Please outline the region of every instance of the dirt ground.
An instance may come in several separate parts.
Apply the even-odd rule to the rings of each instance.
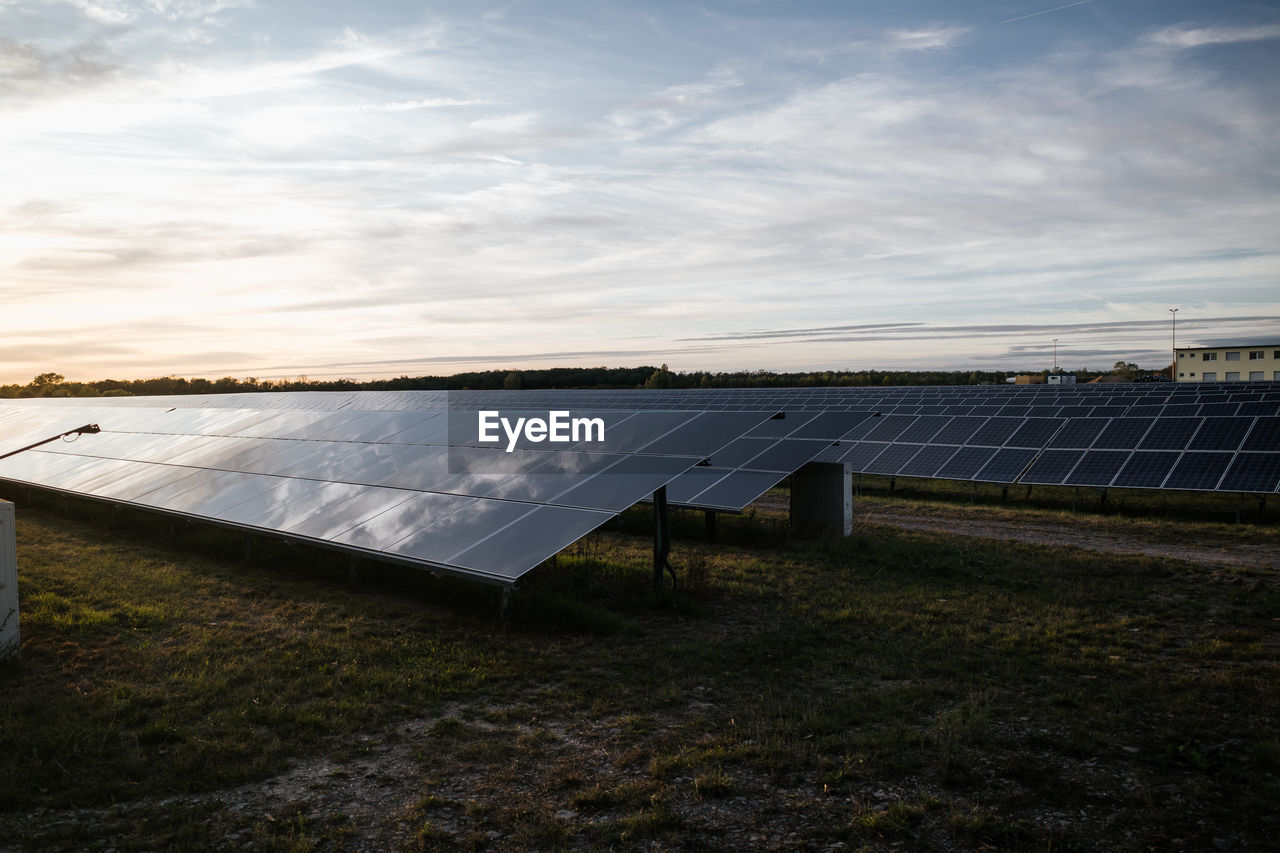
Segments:
[[[942,532],[954,535],[1071,547],[1107,553],[1138,555],[1179,560],[1207,565],[1280,570],[1280,542],[1261,544],[1243,543],[1224,538],[1215,540],[1199,535],[1196,542],[1174,543],[1149,537],[1138,527],[1124,530],[1091,529],[1084,525],[1063,526],[1029,521],[982,518],[958,508],[901,509],[890,506],[862,506],[855,508],[855,528],[860,524],[884,525],[902,529]]]

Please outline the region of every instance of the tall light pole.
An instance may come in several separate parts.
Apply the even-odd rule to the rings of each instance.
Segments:
[[[1171,350],[1172,358],[1170,372],[1170,376],[1171,380],[1176,382],[1176,312],[1180,309],[1176,308],[1170,308],[1171,318]]]
[[[1058,339],[1054,338],[1053,341],[1054,346],[1053,355],[1053,372],[1055,375],[1058,371],[1057,362],[1057,345]]]

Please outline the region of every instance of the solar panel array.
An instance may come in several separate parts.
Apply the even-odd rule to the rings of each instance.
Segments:
[[[768,412],[620,410],[575,413],[604,420],[604,442],[571,442],[552,451],[521,440],[512,451],[479,442],[475,411],[271,410],[58,405],[17,407],[0,412],[1,452],[23,446],[32,435],[56,435],[68,423],[100,422],[102,433],[50,444],[0,461],[0,478],[224,524],[267,531],[507,584],[705,459],[711,453],[772,417]]]
[[[811,461],[840,463],[859,473],[983,482],[1267,493],[1280,491],[1280,386],[1271,383],[586,391],[308,392],[82,400],[0,401],[0,454],[93,421],[104,431],[0,460],[0,478],[312,541],[510,585],[527,570],[663,486],[671,504],[735,512]],[[510,418],[559,410],[606,420],[606,442],[548,446],[521,438],[512,453],[477,441],[476,412],[491,408]]]

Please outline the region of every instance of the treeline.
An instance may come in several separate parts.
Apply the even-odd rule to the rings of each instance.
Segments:
[[[58,373],[42,373],[25,385],[0,385],[0,398],[144,396],[299,391],[399,390],[592,389],[678,388],[753,388],[970,385],[1003,383],[1011,373],[1006,371],[881,371],[877,370],[800,372],[740,371],[736,372],[672,371],[665,366],[568,368],[474,371],[445,376],[425,376],[363,381],[349,379],[317,380],[304,377],[277,380],[225,377],[215,380],[174,376],[131,380],[68,381]],[[1079,381],[1088,381],[1100,373],[1087,370],[1075,371]]]

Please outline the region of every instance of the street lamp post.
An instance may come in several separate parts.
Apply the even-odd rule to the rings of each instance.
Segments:
[[[1057,374],[1058,370],[1057,359],[1057,345],[1058,339],[1054,338],[1053,341],[1054,346],[1053,355],[1053,373]]]
[[[1180,309],[1176,308],[1169,309],[1171,316],[1171,352],[1172,358],[1170,372],[1170,379],[1176,382],[1176,312]]]

